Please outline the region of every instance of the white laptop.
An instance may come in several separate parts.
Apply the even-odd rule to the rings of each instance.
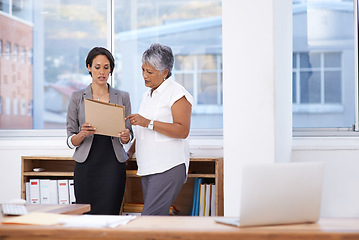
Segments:
[[[229,218],[223,217],[214,219],[218,222],[242,227],[247,226],[272,225],[302,223],[308,222],[309,223],[318,221],[320,216],[322,186],[323,172],[323,163],[285,163],[265,164],[247,165],[243,167],[243,173],[240,206],[240,218]]]

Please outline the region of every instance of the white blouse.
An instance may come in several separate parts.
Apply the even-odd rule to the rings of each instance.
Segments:
[[[188,139],[172,138],[144,127],[138,126],[133,126],[133,128],[136,140],[136,157],[138,168],[137,174],[141,176],[153,174],[157,173],[161,173],[183,163],[186,165],[186,175],[188,171],[190,152]],[[164,122],[173,123],[171,107],[176,101],[185,96],[188,102],[193,106],[193,98],[187,90],[182,86],[169,78],[162,83],[151,95],[151,89],[144,93],[138,113],[144,117],[151,120]]]

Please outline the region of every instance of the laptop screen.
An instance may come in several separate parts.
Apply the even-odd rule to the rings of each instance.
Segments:
[[[314,222],[318,220],[320,216],[321,196],[322,189],[323,167],[323,163],[277,163],[275,164],[263,164],[247,165],[243,167],[243,176],[241,193],[240,220],[240,226],[283,224],[306,222]]]

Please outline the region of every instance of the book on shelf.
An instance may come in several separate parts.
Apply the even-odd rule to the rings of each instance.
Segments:
[[[193,216],[214,216],[215,214],[215,185],[206,179],[200,178],[195,177],[193,181],[193,199],[191,211],[189,214]]]
[[[61,180],[57,180],[58,184],[58,194],[59,204],[69,204],[69,188],[68,179],[59,179]]]
[[[204,212],[204,216],[209,216],[210,214],[211,198],[211,184],[205,184],[205,199],[204,203],[205,201]]]
[[[199,216],[199,202],[200,190],[200,186],[202,182],[203,179],[202,178],[198,178],[198,181],[197,181],[195,186],[194,187],[195,194],[194,205],[194,212],[193,216]]]
[[[200,188],[199,203],[199,216],[204,216],[205,208],[205,198],[206,184],[200,184]]]
[[[69,181],[69,198],[70,204],[75,204],[76,202],[74,188],[74,180],[72,179],[67,180]]]
[[[31,204],[40,204],[40,183],[39,179],[30,179],[30,200]]]
[[[25,184],[26,188],[26,200],[28,204],[75,204],[74,181],[73,179],[31,179]]]
[[[40,203],[43,204],[58,204],[58,184],[57,180],[44,179],[40,179],[40,193],[41,199]]]
[[[50,182],[50,204],[58,204],[58,184],[57,180],[55,180],[51,179]]]
[[[211,184],[211,201],[210,212],[210,216],[215,216],[215,187],[217,187],[213,184]]]
[[[40,184],[40,203],[43,204],[50,204],[50,179],[41,179],[39,180]]]
[[[192,206],[191,211],[189,215],[193,216],[197,216],[195,215],[196,209],[197,193],[197,186],[199,178],[198,177],[194,177],[193,180],[193,195]]]
[[[29,182],[26,182],[26,200],[28,204],[74,204],[75,202],[73,179],[58,179],[60,180],[52,179],[30,179]],[[35,200],[38,198],[35,196],[39,196],[39,201]],[[37,189],[38,184],[38,191]]]
[[[26,182],[25,187],[25,194],[26,202],[27,204],[31,204],[30,191],[30,182]]]

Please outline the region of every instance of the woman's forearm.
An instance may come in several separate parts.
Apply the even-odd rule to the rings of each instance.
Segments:
[[[189,127],[186,127],[184,126],[180,123],[167,123],[158,121],[154,121],[154,125],[153,130],[160,133],[165,135],[169,137],[176,138],[181,138],[183,139],[187,137],[189,133]]]
[[[84,134],[81,130],[78,134],[74,135],[71,139],[72,144],[75,146],[79,146],[82,142],[86,136],[85,133]]]

